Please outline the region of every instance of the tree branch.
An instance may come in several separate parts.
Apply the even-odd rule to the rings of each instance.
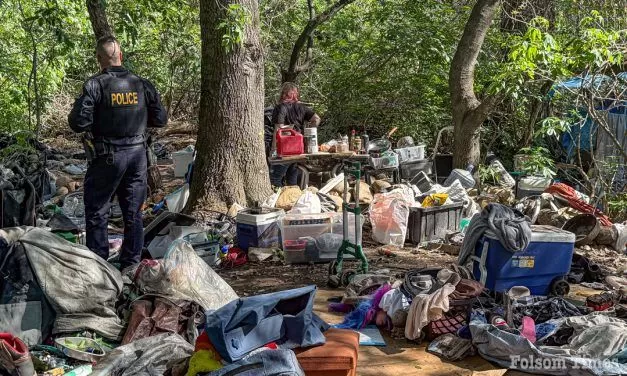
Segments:
[[[110,26],[102,0],[86,0],[86,4],[88,11],[93,31],[96,39],[113,34],[111,26]]]
[[[297,39],[292,50],[288,67],[284,72],[284,78],[294,78],[301,72],[309,67],[312,55],[313,39],[313,34],[317,27],[331,19],[334,15],[346,6],[355,1],[356,0],[338,0],[338,1],[326,9],[321,13],[314,17],[313,5],[311,1],[308,1],[310,19]],[[308,45],[307,52],[307,57],[305,63],[301,66],[299,66],[298,61],[302,50],[306,44]]]
[[[479,0],[473,9],[457,48],[451,66],[449,78],[449,85],[451,93],[452,103],[461,102],[466,106],[475,108],[479,105],[474,90],[474,73],[480,51],[497,9],[500,4],[500,0]]]

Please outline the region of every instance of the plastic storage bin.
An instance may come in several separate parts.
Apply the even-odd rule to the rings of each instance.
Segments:
[[[238,247],[247,252],[250,247],[271,248],[277,248],[281,246],[279,220],[286,213],[281,209],[270,209],[264,208],[261,214],[252,214],[250,210],[243,210],[237,214],[236,222],[237,222],[236,228]]]
[[[473,261],[473,272],[475,279],[481,282],[487,288],[494,291],[504,292],[515,286],[523,286],[528,287],[532,295],[549,295],[555,282],[562,280],[570,271],[575,240],[575,234],[550,226],[532,226],[532,236],[530,244],[524,251],[513,253],[504,248],[495,235],[489,232],[477,243],[474,255],[470,257]]]
[[[194,151],[182,150],[181,151],[173,152],[172,156],[174,167],[174,176],[178,178],[184,177],[188,170],[188,166],[193,162],[194,158]]]
[[[427,159],[418,160],[407,162],[402,162],[400,165],[400,174],[402,179],[409,181],[413,180],[419,173],[423,172],[428,175],[431,174],[432,168],[432,161]]]
[[[425,159],[425,145],[417,145],[419,146],[414,146],[403,148],[393,150],[399,155],[399,159],[400,163],[406,162],[410,161],[421,160]]]
[[[343,241],[343,224],[342,213],[322,213],[320,214],[289,214],[281,219],[281,235],[285,259],[288,264],[315,262],[327,262],[336,259],[338,251]],[[355,215],[349,214],[349,233],[350,239],[354,239],[355,219]],[[360,217],[361,223],[363,226],[363,217]]]
[[[430,190],[434,184],[430,177],[429,178],[428,174],[423,171],[422,171],[417,174],[410,180],[410,184],[415,186],[422,192],[426,192]]]
[[[529,176],[521,179],[518,183],[516,194],[516,198],[519,199],[530,196],[536,196],[541,194],[551,185],[552,179],[543,177],[535,176]]]
[[[391,153],[378,158],[371,157],[370,162],[371,166],[376,170],[383,169],[394,168],[399,166],[399,161],[397,153]]]
[[[410,208],[410,212],[408,220],[408,239],[414,244],[418,244],[426,241],[430,241],[436,239],[444,239],[448,231],[459,231],[460,222],[462,217],[463,202],[446,205],[426,208]]]

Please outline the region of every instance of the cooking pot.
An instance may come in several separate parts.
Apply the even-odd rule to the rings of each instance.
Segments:
[[[390,150],[392,147],[391,141],[390,143],[389,138],[397,129],[395,126],[388,134],[382,138],[369,141],[367,146],[367,150],[368,154],[374,157],[379,156],[385,152]]]

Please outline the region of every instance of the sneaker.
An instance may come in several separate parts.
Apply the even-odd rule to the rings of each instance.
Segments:
[[[27,346],[18,338],[8,333],[0,333],[0,366],[4,367],[11,375],[18,376],[36,376],[33,364]]]

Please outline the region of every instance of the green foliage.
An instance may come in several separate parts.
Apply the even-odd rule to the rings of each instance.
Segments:
[[[619,194],[611,198],[608,202],[608,216],[616,222],[621,222],[627,220],[627,193],[622,193],[624,194]]]
[[[541,121],[541,127],[538,134],[541,137],[545,136],[559,138],[561,134],[570,130],[570,126],[569,122],[563,119],[556,117],[547,117]]]
[[[480,165],[478,169],[479,178],[482,185],[497,185],[501,178],[500,172],[492,166],[488,165]]]
[[[549,178],[553,178],[556,174],[554,161],[551,157],[548,149],[541,147],[533,147],[529,148],[525,148],[521,149],[521,153],[527,156],[521,165],[524,172],[530,175],[538,175]]]
[[[323,119],[320,135],[321,142],[340,133],[366,130],[374,139],[394,127],[400,128],[394,137],[411,136],[432,146],[438,130],[451,124],[448,81],[450,62],[474,2],[394,0],[356,0],[318,28],[314,34],[313,63],[310,69],[299,76],[302,100],[311,103]],[[576,118],[561,107],[551,113],[542,110],[536,120],[531,116],[534,102],[546,100],[546,85],[581,74],[586,69],[596,71],[622,65],[627,26],[625,9],[601,0],[556,0],[554,19],[536,17],[519,32],[505,32],[497,27],[491,28],[478,62],[475,87],[480,96],[496,93],[504,100],[481,130],[485,149],[496,150],[505,164],[530,140],[555,154],[557,139]],[[0,131],[34,130],[35,109],[54,115],[43,119],[63,119],[68,114],[60,99],[77,96],[85,79],[99,71],[94,55],[94,40],[84,1],[64,0],[3,0],[0,6]],[[200,37],[198,0],[119,0],[106,2],[106,12],[122,45],[126,67],[154,82],[160,92],[173,120],[196,121],[200,89]],[[266,106],[275,104],[281,82],[281,70],[286,68],[295,41],[309,20],[306,1],[261,0],[259,5],[265,68]],[[245,42],[245,28],[251,16],[242,6],[231,4],[225,9],[225,18],[216,26],[226,52]],[[37,72],[41,101],[35,104],[32,80],[33,37],[37,48],[39,62]],[[318,15],[334,2],[328,0],[312,0]],[[541,157],[531,170],[540,173],[553,171],[554,167],[547,164],[548,171],[540,167]],[[572,98],[565,98],[564,105],[573,104]]]
[[[227,52],[231,52],[234,48],[243,44],[245,35],[245,27],[248,22],[250,22],[250,15],[248,11],[239,4],[229,4],[226,10],[226,16],[224,20],[217,25],[217,30],[222,33],[222,45]]]

